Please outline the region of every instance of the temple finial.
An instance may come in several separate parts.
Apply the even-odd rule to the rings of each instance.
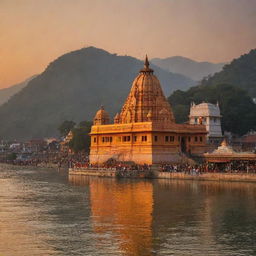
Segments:
[[[147,53],[146,55],[144,65],[145,68],[149,68],[149,63]]]
[[[139,71],[144,73],[146,72],[147,73],[153,73],[154,72],[153,69],[149,68],[149,64],[150,65],[148,60],[148,56],[146,55],[144,63],[144,68]]]

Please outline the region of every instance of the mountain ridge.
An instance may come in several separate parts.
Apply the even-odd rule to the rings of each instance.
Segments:
[[[119,111],[130,89],[132,82],[137,75],[139,71],[143,66],[143,62],[130,56],[121,56],[93,47],[88,47],[73,51],[65,54],[52,61],[42,73],[29,82],[27,86],[0,107],[0,118],[3,124],[0,128],[0,137],[7,139],[23,139],[38,138],[50,136],[58,136],[57,128],[63,120],[72,120],[78,122],[84,120],[92,120],[100,105],[105,105],[106,110],[113,116]],[[195,82],[179,74],[172,74],[152,65],[166,95],[168,95],[176,89],[185,89],[196,84]]]
[[[12,96],[20,91],[25,87],[26,87],[29,82],[38,75],[34,75],[26,79],[21,82],[14,85],[12,85],[8,87],[0,89],[0,106],[9,100]]]
[[[221,70],[226,63],[213,63],[206,61],[196,61],[186,57],[180,56],[171,56],[173,57],[161,58],[154,58],[150,61],[154,64],[168,71],[181,74],[186,76],[195,81],[199,81],[203,79],[203,78],[213,74]]]
[[[252,49],[249,53],[244,54],[237,58],[233,59],[230,63],[225,65],[222,70],[209,77],[202,80],[201,83],[203,85],[213,85],[222,83],[231,84],[247,91],[252,98],[256,97],[256,49]]]

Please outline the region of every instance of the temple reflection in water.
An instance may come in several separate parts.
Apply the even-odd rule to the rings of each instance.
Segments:
[[[111,239],[119,244],[119,249],[127,255],[151,255],[152,243],[152,226],[153,196],[153,185],[149,182],[125,182],[127,181],[117,182],[113,179],[101,179],[85,177],[76,180],[73,176],[72,180],[75,184],[84,185],[89,185],[92,217],[94,231],[99,234],[111,234]],[[100,244],[103,241],[99,241]]]
[[[88,185],[90,189],[90,199],[93,229],[96,234],[109,234],[103,239],[111,239],[113,244],[117,245],[122,255],[155,255],[156,251],[161,255],[167,253],[172,253],[175,255],[182,255],[182,250],[193,252],[193,247],[199,253],[204,253],[207,248],[212,248],[219,253],[223,250],[223,246],[234,245],[241,237],[246,230],[241,230],[241,226],[235,225],[240,221],[249,221],[239,217],[251,215],[250,212],[255,212],[256,204],[256,187],[252,184],[240,183],[196,182],[162,180],[150,181],[130,181],[110,179],[100,179],[88,177],[71,177],[71,183],[78,185]],[[255,216],[251,216],[252,225],[256,224]],[[240,199],[246,195],[250,203]],[[237,194],[237,201],[234,200],[234,194]],[[240,244],[236,249],[243,249]],[[189,241],[184,244],[184,239]],[[99,244],[104,243],[100,239]],[[182,232],[183,238],[179,237]],[[218,199],[221,194],[221,200]]]

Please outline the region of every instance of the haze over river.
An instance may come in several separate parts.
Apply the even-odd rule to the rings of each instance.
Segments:
[[[0,256],[38,255],[42,256],[51,255],[96,255],[135,256],[172,255],[178,256],[191,255],[256,255],[256,184],[250,183],[229,183],[185,181],[151,180],[117,180],[109,178],[73,178],[69,180],[67,174],[48,169],[14,167],[1,165],[0,170]]]

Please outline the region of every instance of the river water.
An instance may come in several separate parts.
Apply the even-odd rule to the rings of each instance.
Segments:
[[[8,166],[0,166],[0,256],[57,255],[110,255],[121,256],[186,255],[256,255],[256,184],[244,183],[230,183],[183,181],[153,180],[118,180],[107,178],[92,178],[86,177],[68,179],[67,174],[48,169],[25,168]]]

